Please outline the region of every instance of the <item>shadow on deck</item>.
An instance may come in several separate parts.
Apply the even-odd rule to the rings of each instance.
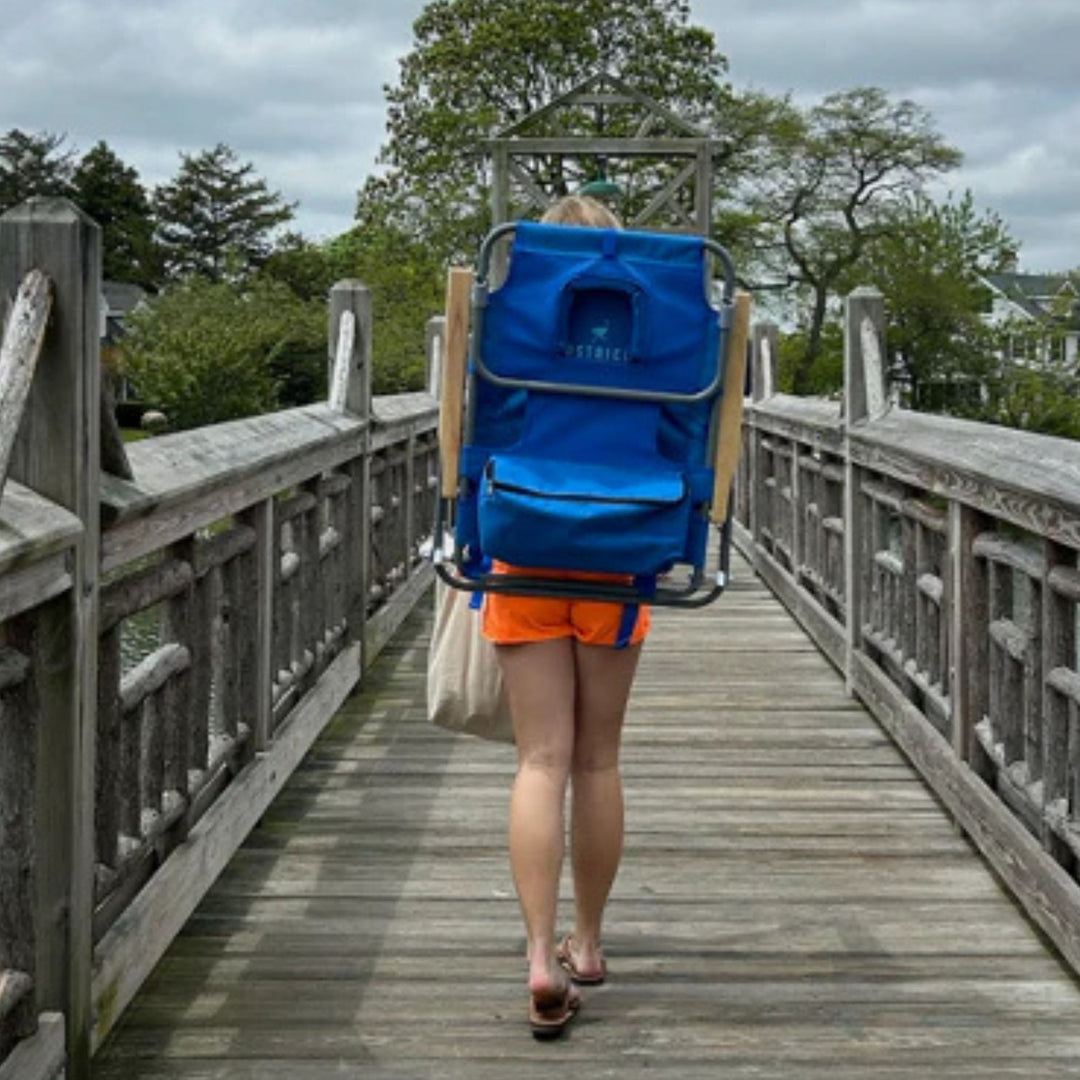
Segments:
[[[610,906],[606,942],[612,975],[609,985],[587,992],[582,1014],[566,1040],[552,1046],[533,1043],[525,1022],[523,938],[505,854],[505,805],[513,764],[510,749],[451,737],[425,722],[426,611],[414,614],[319,742],[177,939],[95,1060],[95,1077],[129,1080],[313,1080],[332,1077],[546,1078],[565,1068],[590,1076],[723,1077],[730,1079],[1075,1077],[1080,1053],[1080,989],[869,714],[846,695],[842,680],[768,591],[740,563],[737,582],[719,603],[702,613],[658,613],[633,697],[624,755],[628,807],[626,855]]]

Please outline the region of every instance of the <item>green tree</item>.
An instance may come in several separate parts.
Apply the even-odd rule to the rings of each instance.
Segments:
[[[893,101],[879,88],[856,88],[827,96],[821,103],[804,111],[792,110],[785,122],[772,127],[773,154],[750,198],[768,245],[763,259],[807,294],[809,311],[805,349],[793,372],[795,393],[809,393],[810,372],[819,353],[829,300],[864,257],[869,246],[890,232],[899,207],[933,177],[959,164],[960,152],[944,143],[927,112],[909,100]]]
[[[63,149],[65,136],[46,132],[28,133],[15,128],[0,137],[0,214],[34,195],[70,196],[75,152]]]
[[[253,164],[240,162],[235,152],[224,143],[195,155],[181,154],[181,166],[174,180],[155,189],[153,206],[158,226],[158,239],[164,251],[167,270],[174,278],[196,273],[214,281],[245,276],[264,262],[270,251],[272,230],[292,219],[295,204],[285,204],[280,193],[270,191],[265,181],[256,175]]]
[[[122,367],[143,400],[164,410],[174,431],[272,410],[283,404],[298,404],[297,396],[310,400],[325,393],[326,345],[326,305],[301,301],[283,284],[258,279],[245,288],[226,282],[215,283],[196,275],[170,287],[129,318],[128,332],[121,345]]]
[[[689,22],[689,4],[683,0],[534,0],[526,5],[515,0],[431,0],[414,24],[414,49],[402,60],[398,83],[387,87],[389,138],[380,155],[387,174],[368,180],[359,193],[357,217],[363,223],[389,213],[394,227],[432,245],[441,256],[472,256],[489,223],[489,172],[483,141],[511,123],[520,121],[599,70],[607,70],[692,123],[711,128],[734,97],[722,81],[727,64],[716,48],[712,33]],[[548,196],[562,195],[582,175],[568,172],[563,159],[538,157],[527,165],[534,183]],[[631,134],[629,114],[612,107],[605,116],[606,134]],[[578,117],[561,117],[562,130],[593,129],[596,119],[592,109]],[[732,137],[721,157],[745,150],[732,124]],[[584,162],[586,172],[597,164]]]
[[[816,396],[833,396],[842,392],[844,377],[844,333],[842,323],[836,319],[827,319],[821,329],[819,347],[813,363],[804,376],[805,393]],[[781,335],[778,342],[777,353],[778,369],[777,374],[778,390],[785,393],[794,393],[795,374],[806,354],[808,330],[804,327]]]
[[[937,202],[918,192],[908,197],[894,211],[887,230],[872,243],[849,285],[871,283],[884,293],[887,318],[887,340],[892,374],[906,389],[915,408],[968,409],[978,402],[994,351],[993,336],[981,317],[987,293],[980,276],[1001,270],[1015,254],[1016,244],[1002,219],[994,212],[977,213],[970,191],[959,197]]]
[[[294,294],[304,300],[326,300],[330,288],[341,275],[326,246],[314,243],[297,232],[287,232],[279,238],[261,270],[262,275],[288,286]]]
[[[102,227],[103,272],[105,279],[138,284],[151,290],[160,283],[162,271],[160,255],[153,241],[154,223],[147,194],[135,169],[126,165],[103,140],[84,155],[74,171],[72,182],[73,199]]]
[[[1048,328],[1036,338],[1029,325],[1001,326],[997,332],[997,361],[987,383],[986,400],[976,414],[977,418],[1018,428],[1066,438],[1080,439],[1080,377],[1075,362],[1066,362],[1056,334]],[[1016,340],[1022,336],[1028,347],[1015,352]]]

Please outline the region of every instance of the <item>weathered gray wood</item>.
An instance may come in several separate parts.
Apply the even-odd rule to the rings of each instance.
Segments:
[[[221,603],[221,624],[220,653],[215,671],[220,699],[219,718],[221,722],[216,732],[234,740],[238,736],[242,710],[242,675],[240,656],[244,634],[242,623],[245,615],[245,605],[241,590],[238,561],[234,560],[218,567],[215,572],[219,575]]]
[[[895,409],[851,434],[851,451],[857,462],[929,493],[964,503],[988,514],[1073,547],[1080,547],[1080,443],[992,425]]]
[[[845,601],[847,650],[845,670],[850,690],[855,655],[861,648],[868,596],[864,574],[869,536],[867,532],[862,491],[864,472],[854,463],[850,449],[851,433],[857,426],[881,415],[885,407],[884,333],[884,298],[876,289],[857,289],[845,299],[844,427],[847,446],[845,451],[844,520]]]
[[[1077,885],[1064,870],[1048,859],[1036,840],[1016,821],[984,783],[958,761],[944,741],[906,699],[868,662],[857,656],[855,680],[860,694],[976,843],[1026,909],[1074,968],[1080,966],[1080,905]]]
[[[106,571],[172,543],[325,470],[335,467],[363,452],[365,423],[352,415],[336,414],[325,405],[315,405],[133,443],[129,447],[136,485],[108,476],[102,483],[102,503],[112,523],[103,538],[102,559]]]
[[[133,480],[134,476],[127,453],[125,444],[116,415],[116,402],[113,384],[113,374],[103,366],[101,373],[100,419],[101,441],[100,451],[102,472],[114,475],[126,480]]]
[[[165,753],[164,718],[162,714],[160,693],[150,693],[139,702],[137,717],[140,747],[139,764],[139,797],[140,823],[139,836],[148,838],[158,832],[158,823],[163,811],[165,764]]]
[[[66,1060],[64,1016],[56,1013],[47,1013],[40,1018],[37,1033],[32,1037],[20,1043],[0,1066],[0,1080],[59,1080]]]
[[[100,388],[99,310],[101,283],[101,239],[99,226],[65,199],[34,198],[0,216],[0,295],[9,295],[30,269],[38,269],[52,281],[56,302],[11,459],[9,475],[74,514],[84,527],[72,560],[73,588],[42,609],[39,639],[39,766],[40,770],[38,894],[43,914],[35,973],[41,1007],[64,1011],[67,1028],[67,1080],[82,1080],[89,1075],[89,992],[94,876],[94,790],[97,620],[97,578],[99,570]]]
[[[1044,560],[1048,569],[1047,586],[1042,609],[1042,630],[1041,677],[1045,685],[1044,709],[1045,735],[1043,769],[1045,806],[1059,819],[1067,815],[1071,773],[1076,771],[1076,762],[1070,759],[1070,713],[1079,699],[1063,691],[1073,679],[1080,688],[1080,678],[1075,671],[1077,660],[1076,607],[1077,594],[1070,589],[1076,578],[1075,553],[1046,541],[1044,548]]]
[[[121,627],[115,626],[100,635],[98,654],[98,692],[95,788],[96,792],[95,804],[96,854],[98,862],[109,868],[117,867],[118,845],[121,828],[121,797],[123,736],[120,688],[122,663],[121,646]]]
[[[22,972],[28,981],[36,970],[38,916],[34,904],[37,872],[36,830],[37,814],[35,803],[38,773],[38,737],[37,704],[30,657],[35,651],[32,630],[25,624],[4,628],[8,644],[0,650],[0,857],[0,971]],[[17,1008],[0,1010],[0,1053],[5,1053],[13,1040],[31,1034],[38,1010],[31,984]]]
[[[738,564],[733,588],[716,607],[693,613],[657,612],[631,703],[624,743],[628,822],[626,852],[605,925],[610,985],[586,992],[581,1018],[559,1050],[561,1063],[583,1075],[610,1070],[667,1077],[825,1077],[1024,1076],[1023,1067],[1065,1077],[1074,1065],[1080,991],[1034,935],[887,739],[820,656],[792,648],[776,606]],[[315,1077],[333,1070],[377,1075],[502,1076],[549,1076],[552,1057],[528,1037],[521,923],[505,853],[505,807],[515,761],[507,749],[448,736],[425,721],[425,619],[412,618],[392,642],[204,901],[96,1063],[102,1077]],[[781,649],[742,638],[760,618]],[[799,686],[818,687],[835,705],[811,709]],[[825,773],[831,752],[844,744],[849,755]],[[568,875],[560,909],[570,918]]]
[[[192,747],[191,734],[193,723],[193,679],[190,666],[194,631],[194,579],[184,589],[171,598],[166,607],[163,627],[165,638],[188,651],[189,667],[175,675],[164,685],[160,706],[164,722],[165,754],[164,786],[170,797],[185,801],[190,793]],[[194,540],[190,540],[172,549],[177,560],[191,564],[197,562]]]
[[[194,583],[191,599],[190,622],[191,637],[187,647],[191,657],[190,748],[190,767],[198,772],[205,772],[209,763],[209,751],[211,690],[213,655],[212,639],[215,616],[213,584],[211,576],[205,576]]]
[[[442,360],[442,352],[445,340],[445,315],[438,315],[430,318],[427,322],[425,328],[425,352],[427,376],[425,382],[427,393],[436,400],[440,397]]]
[[[52,292],[50,280],[39,270],[30,270],[19,286],[12,311],[7,321],[0,344],[0,495],[3,489],[13,448],[38,361],[52,304]]]
[[[191,832],[185,845],[177,850],[98,944],[94,954],[94,1046],[98,1047],[136,991],[228,861],[360,677],[360,648],[354,643],[338,657],[308,696],[292,711],[287,725],[276,737],[271,749],[248,765]]]
[[[138,664],[121,682],[119,694],[122,712],[129,713],[136,709],[150,696],[158,692],[168,680],[191,666],[191,655],[188,649],[175,642],[169,642],[157,649]]]
[[[845,357],[844,410],[845,424],[849,427],[864,421],[878,419],[886,410],[884,347],[884,296],[874,288],[862,287],[856,289],[845,298]]]
[[[329,338],[332,344],[336,343],[331,355],[328,402],[335,411],[344,411],[350,370],[355,343],[356,329],[356,320],[352,312],[347,310],[340,313],[337,330],[337,336]]]
[[[329,338],[332,359],[337,359],[337,353],[342,350],[341,363],[340,388],[332,387],[339,397],[329,404],[337,411],[343,410],[363,420],[369,416],[371,404],[371,369],[372,315],[370,291],[358,280],[346,280],[335,283],[330,292],[329,323]],[[352,334],[346,333],[345,349],[341,350],[342,339],[341,326],[346,312],[351,318],[345,323],[352,322]]]
[[[777,385],[778,342],[779,328],[775,323],[766,321],[754,324],[752,340],[752,363],[751,390],[753,402],[756,404],[770,398],[775,392]]]
[[[513,139],[513,152],[517,155],[539,155],[548,154],[638,156],[696,157],[699,140],[683,138],[655,137],[638,138],[594,137],[587,138],[575,137],[522,137]]]
[[[102,589],[100,605],[99,629],[102,634],[110,631],[123,620],[138,612],[145,610],[186,591],[194,580],[195,574],[191,561],[174,559],[146,567],[109,584]]]
[[[69,567],[69,558],[64,555],[52,555],[23,569],[17,569],[0,576],[0,622],[38,606],[69,590],[72,586],[73,580]]]
[[[82,527],[78,517],[13,480],[9,480],[0,501],[0,581],[15,567],[26,562],[43,560],[56,553],[70,548],[81,533]]]

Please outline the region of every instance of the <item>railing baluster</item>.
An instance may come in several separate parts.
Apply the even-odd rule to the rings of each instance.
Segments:
[[[22,974],[21,999],[0,1022],[0,1062],[16,1040],[32,1033],[36,1029],[37,1011],[30,974],[36,971],[35,869],[34,864],[36,822],[37,746],[38,729],[32,670],[33,641],[26,619],[5,626],[7,644],[0,646],[0,820],[3,824],[4,858],[0,868],[0,979],[8,972]]]
[[[95,820],[96,856],[98,863],[113,870],[117,868],[119,839],[121,828],[122,774],[121,765],[123,720],[121,716],[119,694],[121,674],[121,623],[102,634],[99,642]]]

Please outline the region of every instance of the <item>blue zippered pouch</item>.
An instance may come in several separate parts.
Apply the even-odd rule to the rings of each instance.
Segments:
[[[684,554],[691,510],[690,487],[684,475],[676,470],[648,473],[606,464],[587,465],[496,454],[487,461],[482,478],[478,510],[481,547],[488,556],[517,566],[646,575],[660,574]]]

